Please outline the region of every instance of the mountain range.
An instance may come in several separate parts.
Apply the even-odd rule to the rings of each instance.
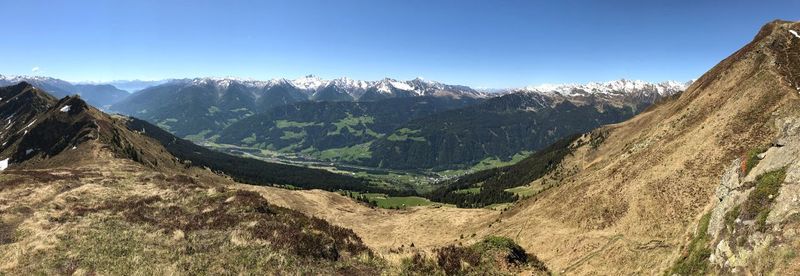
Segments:
[[[131,93],[153,86],[162,84],[170,81],[169,79],[159,80],[125,80],[103,81],[95,82],[97,81],[82,82],[78,82],[74,84],[97,85],[111,85],[119,89],[124,90]]]
[[[417,79],[406,81],[387,79],[369,82],[343,78],[327,81],[314,76],[307,76],[296,80],[278,79],[263,81],[228,78],[202,78],[178,80],[141,90],[110,108],[115,111],[147,120],[181,137],[286,153],[304,154],[339,162],[396,169],[433,169],[464,168],[486,159],[506,160],[520,152],[537,150],[566,135],[587,131],[600,125],[624,120],[661,98],[681,91],[687,84],[672,82],[656,84],[625,80],[584,85],[565,85],[549,91],[528,89],[510,90],[504,93],[486,94],[467,87]],[[539,136],[541,140],[519,139],[535,133],[550,133]],[[480,122],[491,124],[491,129]]]
[[[85,100],[91,104],[102,108],[106,108],[115,103],[125,98],[130,94],[127,91],[121,90],[112,85],[106,84],[75,84],[62,80],[50,77],[32,76],[8,76],[0,75],[0,86],[4,86],[13,85],[22,82],[26,82],[45,90],[57,97],[64,97],[70,95],[79,95]]]
[[[654,83],[624,80],[601,83],[550,85],[505,90],[490,94],[459,85],[450,85],[418,78],[406,82],[387,78],[376,81],[366,81],[343,78],[328,80],[310,75],[293,80],[275,79],[265,81],[231,78],[201,78],[158,81],[116,81],[120,85],[148,86],[132,95],[109,84],[75,84],[50,77],[0,76],[0,84],[10,84],[25,81],[49,91],[58,97],[77,94],[91,104],[120,113],[139,117],[157,125],[180,137],[190,138],[195,141],[209,141],[293,154],[303,154],[310,158],[392,169],[462,169],[487,160],[507,160],[518,154],[537,150],[569,134],[584,132],[600,125],[624,120],[661,98],[682,90],[687,84],[674,82]],[[517,139],[539,132],[539,141]],[[492,122],[490,129],[470,118]],[[571,122],[562,125],[548,117]],[[570,120],[574,117],[592,118],[588,120]]]

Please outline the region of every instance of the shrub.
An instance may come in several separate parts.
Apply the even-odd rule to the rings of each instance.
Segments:
[[[772,201],[778,196],[779,190],[785,178],[786,172],[785,168],[773,171],[758,176],[756,180],[756,185],[754,189],[750,194],[747,199],[742,205],[741,212],[742,219],[756,219],[756,226],[759,231],[764,231],[766,224],[766,218],[770,212]]]
[[[733,231],[733,229],[735,225],[735,221],[739,216],[741,212],[740,207],[740,205],[736,205],[731,211],[727,212],[724,216],[725,225],[728,227],[730,231]]]
[[[401,263],[402,275],[435,275],[442,274],[437,264],[432,260],[426,257],[419,253],[415,253],[414,255],[408,258],[403,259]]]
[[[487,236],[482,242],[472,246],[478,251],[485,251],[498,250],[507,251],[506,262],[517,265],[522,264],[528,262],[528,255],[523,248],[511,239],[509,238],[497,236]]]
[[[702,275],[706,274],[707,266],[707,261],[712,252],[713,251],[707,247],[710,241],[707,234],[710,218],[710,213],[706,213],[700,220],[697,230],[686,250],[678,261],[673,266],[667,274],[672,275],[676,274],[681,275]]]
[[[467,247],[452,245],[434,250],[436,260],[430,260],[419,254],[403,260],[403,274],[428,275],[492,275],[512,273],[521,271],[520,267],[526,266],[547,273],[547,267],[536,256],[528,254],[522,247],[509,238],[493,236],[489,236],[482,241]]]
[[[466,263],[470,266],[477,266],[481,260],[481,254],[471,248],[467,248],[458,246],[450,245],[436,250],[437,258],[437,263],[444,271],[448,275],[454,275],[463,274],[462,264]]]
[[[762,147],[755,148],[748,151],[743,157],[742,167],[742,171],[743,175],[747,175],[759,162],[758,154],[765,152],[766,148],[762,146]]]

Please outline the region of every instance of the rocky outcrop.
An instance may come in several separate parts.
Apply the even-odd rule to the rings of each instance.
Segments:
[[[742,160],[735,160],[727,167],[716,192],[718,201],[711,212],[708,233],[713,238],[710,247],[713,253],[709,257],[710,264],[721,273],[737,273],[758,274],[797,268],[787,264],[796,263],[796,249],[798,242],[797,230],[800,222],[800,161],[800,117],[792,117],[776,120],[775,124],[780,136],[766,151],[758,154],[758,162],[746,175],[742,168]],[[779,176],[779,189],[764,187],[767,177]],[[747,215],[747,209],[759,208],[761,212],[755,217]]]

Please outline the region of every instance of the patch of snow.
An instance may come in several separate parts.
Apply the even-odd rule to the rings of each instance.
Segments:
[[[3,160],[0,160],[0,171],[2,171],[9,167],[9,158],[7,158]]]
[[[74,146],[70,149],[74,150],[77,149],[77,148],[78,147]]]
[[[789,30],[789,32],[793,35],[798,38],[800,38],[800,34],[794,30]]]
[[[326,85],[329,81],[325,81],[318,77],[313,75],[307,75],[307,76],[293,80],[292,84],[301,89],[308,90],[316,90]]]
[[[31,126],[36,122],[36,119],[33,120],[33,121],[28,124],[28,125],[23,128],[24,129],[26,129]]]
[[[385,82],[382,82],[376,87],[378,92],[387,93],[391,93],[391,91],[389,87]]]
[[[226,90],[233,84],[239,84],[251,88],[256,87],[258,88],[266,86],[269,82],[246,78],[226,77],[207,77],[203,78],[199,78],[180,80],[178,81],[192,85],[211,85],[215,86],[219,90]]]
[[[564,95],[597,94],[617,95],[634,94],[647,94],[654,93],[664,96],[673,94],[686,89],[691,82],[683,83],[673,81],[669,81],[658,83],[651,83],[639,80],[629,80],[624,79],[620,80],[605,82],[592,82],[584,84],[544,84],[536,86],[529,86],[522,89],[523,91],[543,93],[556,93]]]
[[[60,110],[60,112],[69,112],[71,108],[71,106],[70,105],[67,105],[63,106]]]
[[[392,81],[389,83],[394,87],[401,90],[409,91],[413,91],[414,89],[414,88],[407,84],[402,82],[398,82]]]
[[[32,153],[33,152],[35,151],[32,149],[26,149],[25,154],[28,155]]]

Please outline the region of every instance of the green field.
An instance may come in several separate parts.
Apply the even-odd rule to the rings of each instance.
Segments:
[[[276,120],[275,123],[276,127],[281,128],[291,128],[289,127],[297,128],[301,128],[310,126],[315,125],[323,125],[322,123],[318,123],[304,122],[297,122],[285,120]]]
[[[371,153],[370,149],[371,142],[367,142],[369,143],[360,144],[349,147],[329,149],[319,152],[315,153],[311,153],[316,157],[323,160],[327,160],[356,161],[360,159],[367,159],[371,157]]]
[[[427,140],[423,137],[417,137],[413,135],[416,134],[420,132],[420,130],[412,130],[407,128],[403,128],[397,130],[388,137],[387,138],[388,140],[393,141],[400,141],[411,140],[423,142]]]
[[[479,187],[476,187],[472,188],[458,190],[455,190],[454,193],[463,194],[476,194],[480,193],[481,188]]]
[[[306,136],[306,132],[307,131],[303,130],[298,132],[290,131],[283,131],[283,136],[280,137],[280,139],[287,140],[298,140],[303,138]]]
[[[337,127],[337,129],[328,133],[327,135],[340,135],[343,128],[357,136],[361,136],[365,134],[365,133],[372,136],[379,135],[373,131],[369,130],[368,125],[374,124],[374,118],[370,116],[365,116],[355,117],[348,113],[346,118],[340,120],[332,124]],[[361,125],[368,131],[354,129],[354,127]]]
[[[538,189],[527,185],[525,186],[520,186],[512,188],[506,189],[505,190],[505,191],[513,193],[520,197],[525,197],[529,196],[534,195],[538,192]]]
[[[496,203],[483,207],[487,209],[488,209],[501,211],[513,205],[513,203]]]
[[[435,203],[425,198],[414,196],[399,197],[387,196],[386,194],[374,193],[366,193],[362,194],[357,192],[350,192],[351,197],[357,197],[362,195],[366,196],[369,201],[375,201],[378,208],[395,209],[400,209],[412,207],[417,206],[426,206]],[[347,195],[347,192],[339,192],[342,194]]]
[[[504,161],[494,157],[490,157],[483,160],[469,168],[465,169],[455,170],[448,170],[437,172],[439,175],[447,177],[459,176],[470,173],[493,168],[507,166],[515,164],[524,159],[532,153],[528,151],[524,151],[514,155],[510,160]]]

